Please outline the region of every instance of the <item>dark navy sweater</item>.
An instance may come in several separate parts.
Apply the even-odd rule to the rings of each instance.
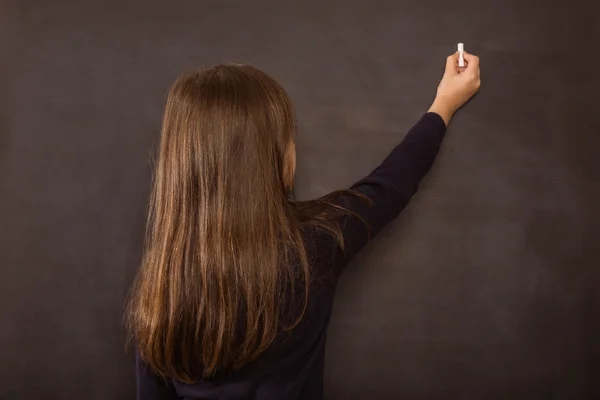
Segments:
[[[289,334],[281,334],[259,359],[232,373],[206,381],[199,379],[192,385],[175,380],[166,381],[154,375],[144,362],[137,357],[137,399],[142,400],[206,399],[217,400],[278,400],[282,399],[317,400],[323,398],[323,372],[326,337],[337,280],[344,267],[363,246],[385,225],[398,215],[416,192],[420,181],[430,169],[438,153],[446,128],[444,121],[437,113],[426,113],[408,133],[402,141],[376,169],[351,187],[369,198],[369,202],[353,196],[342,196],[336,201],[356,214],[344,216],[341,222],[345,248],[343,252],[330,235],[315,230],[304,232],[312,272],[323,279],[315,279],[311,286],[307,311],[300,324]]]

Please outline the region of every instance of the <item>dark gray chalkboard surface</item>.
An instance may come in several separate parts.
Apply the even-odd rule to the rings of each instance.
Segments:
[[[0,399],[131,399],[134,394],[133,359],[123,351],[122,305],[140,256],[150,176],[149,158],[156,144],[166,89],[181,71],[221,62],[250,63],[267,71],[284,85],[296,104],[299,121],[297,195],[307,199],[350,184],[374,168],[430,105],[447,56],[459,42],[481,58],[482,90],[453,120],[438,160],[408,209],[373,242],[350,267],[341,281],[329,333],[325,380],[326,399],[366,399],[368,391],[380,399],[599,399],[600,295],[600,195],[599,28],[591,1],[471,0],[371,1],[31,1],[3,0],[0,11]]]

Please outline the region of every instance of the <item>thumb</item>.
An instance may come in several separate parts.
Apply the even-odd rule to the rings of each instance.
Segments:
[[[458,74],[457,66],[459,55],[460,54],[457,52],[447,57],[445,70],[445,74],[454,75]]]

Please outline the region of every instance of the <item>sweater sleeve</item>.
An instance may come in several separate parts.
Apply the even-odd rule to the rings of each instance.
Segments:
[[[446,130],[445,122],[437,113],[426,113],[410,130],[400,144],[396,146],[384,161],[372,173],[349,188],[365,196],[366,200],[350,195],[341,196],[338,201],[341,206],[353,213],[342,218],[341,224],[344,241],[344,250],[337,259],[336,266],[336,275],[339,276],[345,266],[354,256],[372,238],[389,222],[396,218],[417,191],[419,182],[429,171],[437,155]]]

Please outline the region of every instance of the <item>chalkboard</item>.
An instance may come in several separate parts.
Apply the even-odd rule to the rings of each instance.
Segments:
[[[294,102],[299,122],[296,196],[308,199],[351,184],[377,165],[430,105],[447,56],[459,42],[481,58],[482,90],[453,119],[437,162],[408,208],[371,243],[350,266],[340,282],[329,332],[325,371],[325,399],[588,399],[600,397],[600,324],[600,245],[600,166],[596,158],[600,146],[598,52],[600,33],[591,2],[505,0],[501,1],[234,1],[161,2],[157,1],[52,2],[4,0],[0,6],[0,318],[0,399],[131,399],[135,390],[133,356],[124,350],[123,303],[140,258],[151,173],[150,159],[157,143],[162,110],[169,85],[182,71],[223,62],[250,63],[268,72],[286,88]]]

